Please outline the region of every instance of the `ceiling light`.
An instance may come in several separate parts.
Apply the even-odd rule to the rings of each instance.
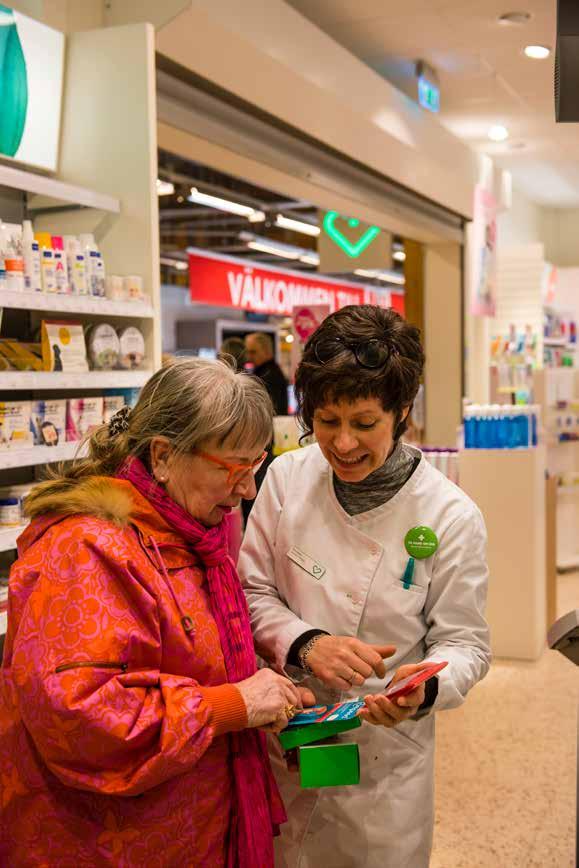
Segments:
[[[320,228],[319,226],[302,221],[286,217],[281,214],[277,214],[275,222],[276,226],[287,229],[314,237],[319,236],[320,232]]]
[[[285,336],[285,342],[289,344],[293,343],[294,341],[294,335],[290,333]]]
[[[177,270],[184,271],[188,269],[188,263],[184,261],[170,258],[166,257],[160,257],[160,263],[163,265],[175,268]]]
[[[524,52],[527,57],[540,60],[548,58],[552,50],[546,46],[538,45],[529,45],[525,47]]]
[[[260,241],[255,240],[247,242],[248,247],[254,250],[294,260],[300,259],[300,252],[298,249],[292,250],[288,247],[278,245],[274,242],[270,242],[266,240]]]
[[[158,178],[156,182],[156,188],[158,196],[172,195],[175,191],[174,184],[170,182],[164,181]]]
[[[203,193],[193,186],[187,199],[194,203],[203,205],[227,212],[242,216],[253,222],[259,222],[265,220],[265,214],[256,208],[208,194]]]
[[[509,133],[506,127],[502,125],[494,125],[489,129],[488,134],[489,139],[495,142],[503,142],[509,137]]]
[[[392,255],[394,260],[398,262],[405,262],[406,258],[406,254],[404,250],[395,250]]]
[[[305,254],[299,257],[300,261],[306,264],[315,265],[319,265],[320,260],[319,256],[316,252],[312,251]]]
[[[517,12],[510,12],[500,15],[498,20],[501,25],[523,25],[528,23],[532,17],[530,13],[523,11]]]
[[[370,278],[397,285],[405,285],[405,280],[404,276],[396,272],[383,269],[357,269],[353,272],[357,275]]]

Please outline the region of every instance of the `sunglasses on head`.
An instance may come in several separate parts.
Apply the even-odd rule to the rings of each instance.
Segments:
[[[316,359],[320,364],[325,365],[346,349],[352,353],[360,366],[369,369],[377,369],[383,366],[388,360],[391,354],[389,347],[385,342],[378,339],[356,342],[348,342],[340,337],[317,340],[313,348]]]

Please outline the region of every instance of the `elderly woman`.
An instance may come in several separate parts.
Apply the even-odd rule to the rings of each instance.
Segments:
[[[271,436],[272,406],[262,385],[222,363],[188,359],[172,363],[149,379],[133,411],[123,411],[90,436],[88,458],[77,461],[34,489],[26,502],[31,524],[19,540],[19,555],[10,577],[9,626],[0,681],[0,865],[7,866],[220,866],[270,867],[273,863],[272,833],[285,818],[259,727],[279,731],[301,699],[299,690],[272,670],[257,671],[244,595],[226,548],[226,517],[242,498],[255,496],[254,474]]]
[[[249,605],[253,632],[259,652],[281,671],[306,674],[319,700],[365,697],[362,728],[356,730],[361,762],[361,785],[325,790],[301,790],[279,758],[277,768],[290,819],[279,842],[279,866],[317,867],[325,862],[335,868],[424,868],[428,865],[433,824],[434,711],[460,706],[470,688],[486,674],[489,664],[488,630],[483,615],[486,593],[485,531],[479,511],[467,497],[402,440],[407,417],[418,389],[424,361],[418,331],[393,311],[370,306],[346,307],[327,318],[309,340],[294,383],[305,431],[314,433],[318,443],[281,457],[272,464],[251,515],[239,563]],[[425,660],[449,663],[439,676],[394,702],[383,695],[386,674],[394,683],[424,667]]]

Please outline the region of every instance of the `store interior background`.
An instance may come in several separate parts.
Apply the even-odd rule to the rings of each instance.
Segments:
[[[190,246],[312,275],[318,265],[248,248],[247,234],[317,253],[317,238],[274,226],[277,212],[315,224],[328,209],[380,227],[390,240],[390,260],[380,265],[391,281],[341,271],[328,273],[383,291],[404,292],[406,316],[423,329],[427,358],[422,445],[445,450],[458,446],[465,399],[478,405],[500,401],[498,343],[507,344],[511,322],[520,336],[529,325],[534,333],[534,365],[519,363],[520,381],[541,406],[541,445],[529,450],[462,450],[459,481],[482,508],[489,528],[490,589],[489,612],[496,663],[462,709],[438,718],[437,819],[432,866],[572,866],[575,826],[577,690],[572,664],[546,648],[547,626],[579,601],[579,360],[575,348],[544,338],[545,307],[558,309],[566,323],[579,322],[579,130],[576,124],[556,125],[553,118],[553,57],[535,62],[522,54],[524,44],[555,45],[555,2],[524,0],[528,20],[508,25],[498,19],[511,10],[497,0],[408,0],[404,3],[346,0],[193,0],[142,0],[13,0],[12,7],[68,34],[68,53],[58,180],[120,200],[120,214],[93,209],[58,216],[60,232],[98,229],[108,270],[144,275],[154,314],[140,320],[147,346],[146,371],[157,368],[165,354],[212,347],[197,329],[223,319],[250,331],[263,324],[276,327],[281,364],[289,368],[291,316],[248,319],[243,311],[194,303],[190,298],[187,250]],[[498,206],[497,311],[495,318],[470,315],[474,199],[477,186],[492,194]],[[439,72],[442,95],[440,116],[428,114],[411,97],[413,59],[421,57]],[[186,200],[191,186],[265,210],[267,220],[256,224]],[[0,174],[0,216],[5,220],[23,219],[22,192],[4,186]],[[12,467],[2,473],[2,484],[32,479],[41,469]],[[489,142],[488,129],[499,122],[510,131],[505,142]],[[174,184],[175,192],[158,196],[157,179]],[[557,364],[560,346],[572,355],[572,365]],[[569,415],[575,439],[559,440]],[[38,217],[38,228],[55,218]]]

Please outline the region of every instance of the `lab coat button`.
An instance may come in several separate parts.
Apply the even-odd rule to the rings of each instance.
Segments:
[[[375,555],[379,553],[379,547],[375,545],[372,545],[370,548],[370,553],[373,555]]]

